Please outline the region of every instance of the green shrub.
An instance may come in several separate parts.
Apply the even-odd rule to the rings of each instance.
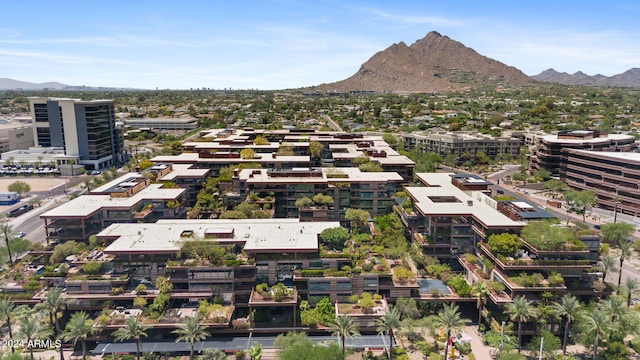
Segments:
[[[447,285],[454,289],[457,294],[462,297],[467,297],[471,295],[471,288],[462,275],[453,275],[448,278],[446,282]]]

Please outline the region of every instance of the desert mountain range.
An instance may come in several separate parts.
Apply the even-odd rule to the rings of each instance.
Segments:
[[[326,92],[344,92],[357,91],[380,92],[443,92],[468,88],[472,86],[485,85],[520,86],[533,84],[537,82],[546,82],[573,85],[640,88],[640,68],[633,68],[623,73],[609,77],[600,74],[592,76],[579,72],[572,74],[562,73],[549,69],[537,75],[529,77],[518,69],[482,55],[470,48],[437,32],[431,31],[423,38],[408,46],[403,42],[397,43],[375,54],[361,66],[359,70],[349,78],[332,83],[317,85],[314,90]],[[37,84],[0,77],[0,91],[13,89],[32,90],[52,89],[61,90],[126,90],[122,89],[69,86],[55,82]]]
[[[579,72],[572,75],[550,69],[538,75],[530,77],[518,69],[482,55],[470,48],[437,32],[431,31],[423,38],[408,46],[403,42],[392,45],[386,49],[377,53],[361,66],[357,73],[344,80],[317,86],[316,90],[341,92],[356,91],[395,92],[440,92],[463,89],[478,84],[510,85],[515,86],[531,84],[535,81],[550,82],[571,85],[606,86],[640,87],[640,69],[632,69],[624,73],[610,77],[601,75],[589,76]]]

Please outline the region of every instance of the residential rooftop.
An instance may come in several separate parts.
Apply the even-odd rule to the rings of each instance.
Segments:
[[[103,251],[107,254],[130,253],[162,253],[169,254],[178,253],[184,241],[209,239],[221,243],[244,243],[244,250],[250,252],[271,252],[280,253],[288,251],[318,251],[318,236],[324,229],[338,227],[340,222],[301,222],[297,219],[201,219],[183,220],[167,219],[152,223],[126,223],[112,224],[97,235],[100,238],[112,238],[116,239]]]
[[[239,172],[239,179],[248,183],[265,183],[269,182],[274,183],[317,183],[321,182],[336,183],[363,182],[370,182],[403,181],[403,177],[394,172],[363,172],[353,166],[346,168],[303,168],[281,169],[244,169]]]
[[[419,173],[415,175],[427,186],[421,187],[406,187],[405,189],[414,201],[415,207],[425,216],[472,216],[478,221],[489,227],[512,227],[519,228],[524,226],[523,222],[515,222],[495,209],[495,201],[481,191],[464,191],[458,188],[451,183],[452,176],[456,174],[442,173]]]

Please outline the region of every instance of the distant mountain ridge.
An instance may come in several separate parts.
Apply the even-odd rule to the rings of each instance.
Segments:
[[[50,89],[61,90],[70,86],[57,82],[33,83],[29,82],[21,81],[8,78],[0,78],[0,90],[16,90],[20,89],[25,90],[39,90]]]
[[[42,90],[52,90],[75,91],[138,91],[144,89],[126,88],[104,87],[97,87],[81,85],[68,85],[57,82],[34,83],[16,80],[8,78],[0,78],[0,91],[13,90],[25,90],[29,91]]]
[[[573,74],[569,74],[565,72],[562,73],[550,68],[530,78],[538,81],[563,84],[568,85],[598,86],[609,87],[632,87],[636,88],[640,87],[640,68],[633,68],[628,70],[623,73],[615,75],[609,77],[599,74],[591,76],[579,71]]]
[[[479,54],[474,50],[437,32],[431,31],[423,38],[408,46],[403,42],[392,45],[386,49],[377,53],[361,66],[357,73],[344,80],[328,84],[317,85],[316,89],[322,91],[335,91],[339,92],[358,91],[391,92],[438,92],[462,89],[480,83],[523,85],[531,82],[530,78],[520,70]]]

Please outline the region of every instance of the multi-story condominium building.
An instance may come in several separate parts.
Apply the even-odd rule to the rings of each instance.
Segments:
[[[70,299],[69,309],[93,309],[97,301],[111,300],[114,307],[130,308],[134,298],[138,296],[153,299],[158,292],[136,294],[135,289],[140,284],[154,284],[159,277],[165,277],[172,285],[171,298],[175,306],[204,299],[218,298],[222,303],[240,311],[238,316],[248,315],[251,308],[270,307],[274,311],[293,313],[288,326],[295,326],[295,312],[298,306],[298,298],[307,299],[313,304],[326,296],[333,302],[347,302],[351,295],[367,292],[392,299],[415,295],[418,287],[414,282],[396,281],[387,260],[380,255],[375,255],[376,266],[354,268],[350,254],[342,252],[328,252],[320,248],[319,235],[326,229],[338,227],[339,222],[300,222],[296,219],[244,219],[240,220],[161,220],[156,223],[123,223],[113,224],[97,234],[98,240],[107,245],[102,252],[80,255],[72,261],[68,276],[43,277],[67,288],[66,295]],[[284,299],[271,298],[262,283],[269,287],[282,283],[289,289]],[[82,265],[92,261],[101,262],[101,275],[82,275]],[[217,255],[202,249],[208,246],[218,249]],[[230,313],[220,325],[229,326]]]
[[[181,188],[186,189],[185,198],[185,206],[190,207],[194,206],[197,200],[197,194],[202,190],[204,181],[209,175],[210,171],[207,169],[196,168],[195,166],[188,164],[156,164],[144,172],[154,174],[154,180],[164,183],[173,183]],[[169,172],[165,170],[169,168]]]
[[[331,196],[333,203],[324,204],[319,208],[315,208],[309,213],[310,217],[304,220],[319,220],[326,219],[334,221],[344,221],[344,215],[347,208],[355,208],[368,211],[372,217],[387,214],[391,210],[393,203],[393,196],[405,180],[397,173],[385,172],[363,172],[356,168],[294,168],[292,169],[245,169],[235,173],[232,182],[232,190],[243,199],[252,192],[262,197],[272,196],[275,201],[275,217],[288,218],[301,216],[304,211],[299,211],[296,200],[302,197],[312,198],[318,194]]]
[[[413,177],[414,162],[406,156],[401,155],[392,148],[379,136],[333,132],[278,130],[273,131],[248,129],[240,130],[225,130],[216,129],[202,132],[201,137],[205,141],[187,142],[183,144],[184,153],[176,156],[158,156],[151,160],[155,162],[190,163],[200,167],[211,169],[216,177],[221,167],[236,167],[242,164],[257,164],[261,167],[279,169],[316,166],[356,166],[364,160],[379,164],[384,171],[399,173],[408,183]],[[255,155],[251,158],[243,158],[240,153],[245,149],[251,149]],[[320,149],[311,150],[311,143],[317,143],[321,145]],[[260,137],[263,141],[254,141]]]
[[[80,164],[91,170],[107,168],[124,160],[123,138],[121,131],[116,125],[113,100],[101,100],[83,101],[78,99],[46,98],[30,97],[30,102],[33,125],[33,136],[37,147],[62,147],[67,155],[78,156]]]
[[[166,188],[160,183],[151,183],[150,178],[138,173],[129,173],[93,190],[87,195],[82,195],[40,215],[44,219],[47,242],[72,240],[83,241],[113,223],[152,222],[162,218],[186,218],[186,210],[184,206],[186,189],[180,188]],[[166,171],[159,176],[164,176],[170,171]]]
[[[621,152],[629,152],[637,150],[638,146],[635,142],[635,138],[631,135],[611,134],[595,130],[573,130],[571,131],[562,131],[557,134],[543,136],[538,139],[538,145],[534,147],[531,156],[530,170],[535,171],[541,169],[550,171],[552,176],[559,176],[561,160],[565,149],[572,149],[596,151]]]
[[[590,151],[571,149],[565,149],[562,154],[559,172],[560,178],[572,188],[579,190],[589,190],[595,193],[598,207],[634,216],[640,216],[640,170],[640,153],[631,152]]]
[[[508,233],[518,234],[525,223],[512,220],[497,210],[497,202],[487,195],[489,183],[479,177],[471,175],[459,175],[440,173],[419,173],[415,175],[424,186],[404,188],[410,199],[395,209],[400,212],[402,221],[411,233],[412,240],[421,245],[425,254],[436,257],[444,262],[450,262],[455,265],[458,254],[466,252],[474,253],[477,242],[486,240],[491,234]]]
[[[478,246],[479,250],[473,257],[460,257],[459,260],[464,269],[468,282],[473,283],[483,278],[504,284],[504,291],[492,291],[490,297],[493,303],[502,304],[510,302],[514,297],[522,295],[533,301],[540,301],[544,299],[545,293],[553,293],[557,296],[567,293],[586,298],[597,296],[598,291],[608,291],[604,289],[597,290],[593,283],[602,279],[602,273],[597,272],[597,264],[599,257],[600,237],[596,234],[575,235],[573,229],[567,229],[564,237],[565,241],[551,241],[552,235],[547,239],[545,234],[531,239],[519,239],[521,245],[519,249],[511,254],[502,254],[495,250],[485,241],[481,242]],[[551,229],[563,225],[551,225]]]
[[[426,152],[435,152],[443,156],[451,154],[455,155],[459,158],[463,158],[463,155],[469,155],[469,160],[473,160],[478,152],[483,152],[492,159],[496,159],[501,156],[506,156],[517,157],[520,152],[520,148],[524,145],[524,141],[515,137],[494,137],[486,134],[462,132],[413,132],[400,134],[406,148],[418,150]]]
[[[138,129],[165,130],[195,130],[198,126],[198,121],[194,118],[130,118],[128,119],[124,119],[124,122],[127,127],[132,127]]]

